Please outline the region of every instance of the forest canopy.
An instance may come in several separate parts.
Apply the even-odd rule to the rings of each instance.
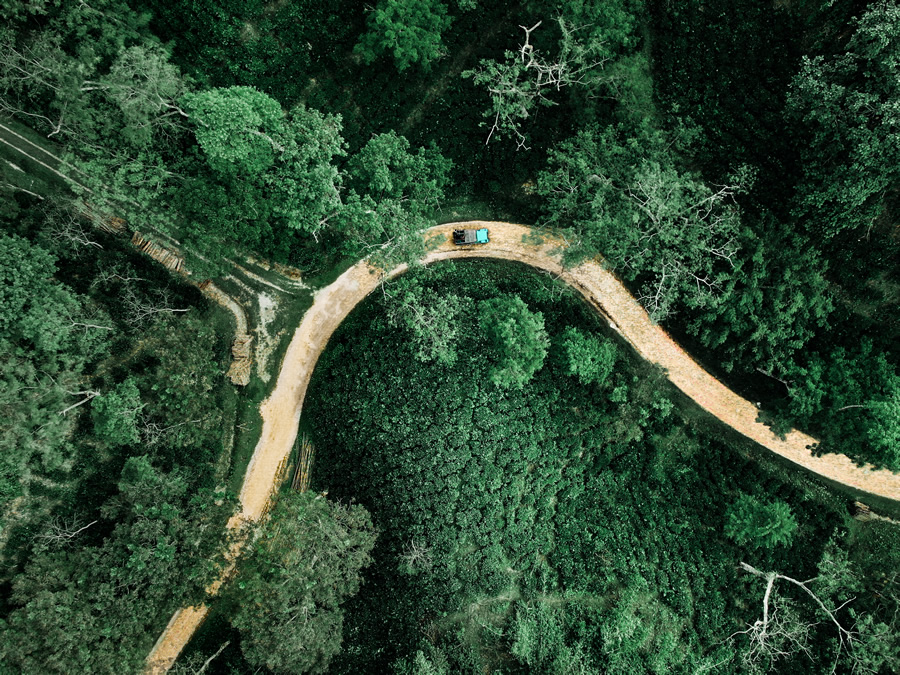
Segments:
[[[210,284],[252,298],[250,337],[263,321],[269,271],[292,269],[296,303],[276,317],[278,341],[286,336],[313,292],[363,256],[382,270],[410,262],[414,271],[380,289],[338,333],[317,370],[305,418],[321,451],[313,491],[283,494],[234,581],[185,662],[210,669],[430,673],[493,668],[515,672],[693,672],[703,669],[889,673],[898,670],[896,540],[887,521],[855,521],[836,492],[746,456],[744,446],[704,429],[650,372],[550,279],[495,265],[416,268],[428,226],[473,218],[529,223],[566,240],[565,264],[600,256],[658,323],[725,384],[753,402],[776,434],[795,427],[819,439],[815,453],[843,453],[859,463],[900,471],[900,198],[900,11],[893,0],[758,2],[750,0],[636,0],[494,3],[466,0],[296,1],[236,0],[1,0],[0,51],[0,661],[20,673],[136,671],[175,607],[198,601],[223,564],[225,532],[281,351],[240,390],[225,378],[241,322],[200,294]],[[127,236],[176,252],[175,273],[138,252]],[[306,541],[323,566],[293,554],[293,541]],[[755,623],[765,597],[772,601],[773,625]],[[321,651],[303,652],[303,635],[321,639]],[[375,359],[387,344],[398,362]]]

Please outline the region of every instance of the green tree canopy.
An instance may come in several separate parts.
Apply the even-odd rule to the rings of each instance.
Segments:
[[[549,339],[545,329],[542,312],[532,312],[519,296],[505,296],[482,301],[478,304],[479,322],[494,352],[494,364],[489,377],[499,387],[522,389],[542,366],[549,346]]]
[[[811,135],[811,142],[804,146],[804,175],[797,192],[795,214],[805,222],[811,233],[830,238],[843,230],[871,228],[885,208],[887,195],[896,188],[900,179],[900,107],[896,104],[900,94],[900,6],[889,0],[882,0],[872,4],[858,21],[844,53],[831,56],[804,57],[802,65],[792,84],[788,108]]]
[[[617,352],[615,344],[608,340],[604,340],[596,336],[588,335],[575,328],[569,327],[563,333],[559,348],[561,352],[561,358],[567,373],[578,378],[582,384],[603,384],[612,372],[617,358]]]
[[[434,362],[447,366],[454,365],[458,356],[456,344],[459,336],[459,316],[463,306],[463,300],[454,294],[441,294],[403,278],[394,286],[388,286],[385,291],[390,300],[388,321],[393,325],[403,325],[409,330],[415,352],[415,357],[422,362]]]
[[[551,169],[539,176],[538,192],[547,199],[545,224],[565,228],[572,236],[571,256],[601,254],[628,279],[640,283],[640,299],[654,320],[662,320],[679,306],[704,307],[713,301],[733,272],[739,247],[739,216],[731,197],[750,179],[747,171],[736,177],[733,185],[710,188],[695,175],[679,171],[663,134],[642,128],[636,136],[625,137],[621,126],[583,131],[551,152]]]
[[[140,392],[133,378],[129,377],[108,392],[93,399],[91,403],[91,414],[96,435],[100,438],[114,445],[125,445],[138,443],[139,435],[137,424],[140,412],[143,406],[140,397]]]
[[[69,465],[73,454],[68,439],[79,411],[75,404],[87,401],[92,394],[81,380],[86,362],[102,353],[108,347],[103,341],[106,332],[94,330],[84,318],[86,301],[53,278],[57,260],[48,251],[20,237],[0,236],[0,256],[7,262],[0,267],[0,381],[4,386],[0,387],[0,496],[10,497],[19,493],[30,480],[34,462],[45,469],[62,469]]]
[[[370,13],[368,30],[362,37],[355,50],[366,63],[371,63],[383,54],[388,53],[392,56],[397,69],[402,72],[414,64],[418,64],[425,69],[444,52],[441,36],[451,23],[445,4],[439,0],[380,0],[377,7]]]
[[[190,116],[198,142],[204,151],[211,167],[225,174],[236,173],[251,176],[264,172],[274,163],[277,155],[285,151],[278,139],[284,132],[284,117],[280,104],[265,94],[251,87],[236,86],[207,90],[197,93],[186,94],[181,101]]]
[[[218,497],[208,492],[190,495],[186,478],[180,472],[164,473],[154,468],[146,457],[128,458],[121,474],[118,493],[103,505],[100,516],[109,533],[99,544],[88,535],[58,544],[50,537],[14,581],[9,604],[11,610],[0,631],[0,657],[5,666],[21,673],[81,672],[110,673],[139,670],[161,627],[176,608],[202,599],[205,587],[217,572],[222,532],[219,520],[232,505],[227,500],[222,508],[213,505]]]
[[[790,231],[769,217],[761,222],[762,235],[755,235],[747,228],[742,233],[741,242],[746,252],[736,260],[734,272],[724,280],[721,295],[711,297],[706,305],[691,313],[688,322],[691,332],[699,336],[705,345],[716,349],[726,370],[737,367],[744,370],[783,371],[794,355],[822,328],[834,307],[826,278],[827,263],[807,238]]]
[[[242,634],[242,650],[250,663],[281,672],[326,672],[330,661],[340,648],[342,635],[342,602],[357,591],[361,582],[360,572],[371,561],[370,552],[375,543],[376,533],[369,515],[362,506],[335,504],[314,493],[292,492],[279,497],[268,522],[247,558],[242,563],[229,592],[238,605],[231,622]]]
[[[779,500],[765,502],[751,495],[742,494],[729,508],[726,514],[725,534],[741,545],[748,545],[753,548],[771,548],[778,545],[790,543],[797,529],[798,524],[788,504]]]

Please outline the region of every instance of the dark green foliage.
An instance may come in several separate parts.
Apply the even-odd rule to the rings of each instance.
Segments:
[[[267,523],[226,594],[237,604],[232,624],[242,632],[241,645],[248,662],[278,672],[324,673],[341,646],[343,617],[340,605],[359,590],[361,570],[371,562],[370,552],[375,542],[376,534],[369,515],[362,506],[333,503],[314,493],[290,492],[280,497]]]
[[[698,336],[704,345],[715,350],[725,369],[776,371],[780,372],[790,364],[793,356],[823,327],[834,306],[825,276],[827,265],[806,238],[787,232],[776,223],[770,221],[763,235],[758,237],[748,230],[742,235],[746,256],[736,261],[735,270],[724,283],[723,292],[700,311],[692,313],[688,329]]]
[[[0,376],[3,384],[0,398],[0,504],[21,494],[37,472],[63,469],[70,465],[73,453],[68,441],[78,413],[77,409],[62,415],[69,407],[91,396],[91,392],[80,386],[85,362],[102,354],[103,330],[81,329],[76,323],[85,323],[86,300],[54,279],[56,260],[52,254],[22,238],[0,235],[0,254],[6,262],[0,268]]]
[[[384,53],[391,54],[398,71],[402,72],[415,63],[427,70],[430,63],[445,54],[441,40],[441,33],[448,28],[451,20],[447,13],[447,6],[440,0],[380,0],[377,7],[371,10],[368,30],[362,37],[355,50],[366,63],[371,63]]]
[[[749,494],[743,494],[727,509],[726,518],[725,533],[740,545],[752,548],[767,548],[790,543],[798,527],[797,521],[788,504],[782,501],[765,502]]]
[[[64,544],[50,538],[43,539],[23,572],[13,581],[9,612],[0,632],[0,658],[6,666],[22,673],[114,673],[137,670],[168,616],[184,603],[196,602],[216,573],[220,533],[208,520],[213,515],[212,494],[191,494],[188,481],[179,471],[167,474],[157,471],[145,457],[132,457],[124,465],[116,494],[101,508],[102,523]],[[102,527],[110,534],[98,542],[91,541],[91,534]]]
[[[900,177],[900,114],[895,103],[900,95],[900,10],[894,2],[883,0],[872,4],[853,26],[854,33],[840,54],[805,57],[791,85],[789,112],[796,117],[811,142],[803,150],[804,176],[799,186],[794,213],[811,233],[828,238],[846,229],[857,230],[858,234],[872,229],[886,208],[888,192],[897,188]]]
[[[820,435],[825,449],[841,451],[859,461],[866,461],[896,470],[900,465],[896,444],[892,442],[896,435],[896,402],[898,393],[898,377],[895,366],[888,360],[888,354],[876,351],[872,342],[864,338],[852,349],[837,347],[827,354],[811,352],[799,363],[788,369],[785,375],[789,384],[789,399],[785,407],[791,418],[801,420]]]
[[[520,297],[511,296],[494,298],[480,302],[478,312],[479,324],[494,351],[495,365],[491,368],[489,376],[492,382],[502,388],[523,388],[543,364],[549,344],[542,313],[531,312]]]
[[[1,435],[3,500],[18,497],[14,510],[4,506],[1,530],[4,624],[0,633],[0,661],[12,672],[117,672],[136,670],[175,607],[199,600],[216,571],[224,523],[233,505],[229,497],[211,490],[222,443],[229,388],[221,374],[229,339],[200,299],[175,282],[165,270],[98,232],[62,202],[51,207],[23,209],[6,227],[31,238],[0,236],[0,246],[13,264],[2,267],[6,277],[0,301],[9,312],[0,332],[0,359],[8,385],[0,399],[6,428]],[[149,317],[142,323],[132,323],[128,299],[157,299],[163,296],[190,312]],[[64,224],[97,244],[82,246],[59,234]]]
[[[104,441],[116,445],[127,445],[137,443],[139,439],[138,422],[138,417],[143,405],[140,400],[140,393],[134,379],[130,377],[105,394],[92,399],[91,412],[95,435]]]
[[[601,253],[625,278],[640,284],[640,299],[654,320],[661,320],[682,306],[704,309],[715,302],[733,272],[739,249],[739,220],[732,196],[751,180],[751,171],[746,168],[728,185],[713,189],[702,182],[698,176],[679,171],[663,134],[652,129],[642,128],[637,136],[628,136],[624,128],[611,127],[583,131],[551,152],[551,169],[540,176],[537,190],[547,198],[546,224],[570,230],[575,245],[568,255],[592,256]]]
[[[767,566],[780,565],[806,579],[814,572],[821,548],[837,522],[834,512],[804,504],[800,495],[680,419],[656,374],[638,370],[622,354],[603,386],[582,384],[553,358],[521,389],[498,389],[490,379],[491,363],[467,356],[482,340],[475,310],[480,302],[519,294],[531,312],[540,312],[555,345],[573,328],[585,336],[594,336],[602,323],[532,274],[519,277],[512,265],[486,262],[436,265],[397,282],[461,298],[459,357],[452,367],[427,366],[414,359],[406,327],[385,321],[393,300],[377,293],[339,328],[318,366],[303,410],[318,443],[315,483],[338,499],[356,498],[369,509],[382,532],[360,594],[346,603],[345,645],[331,669],[338,673],[385,671],[394,664],[398,673],[423,673],[503,671],[562,672],[568,667],[604,672],[692,673],[718,662],[725,672],[739,672],[736,653],[724,640],[748,620],[736,607],[755,600],[755,590],[736,583],[735,566],[747,553],[721,535],[731,494],[748,489],[791,504],[806,535],[802,546],[760,552]],[[816,658],[829,663],[831,647],[815,642]],[[808,672],[807,662],[797,660],[797,673]]]

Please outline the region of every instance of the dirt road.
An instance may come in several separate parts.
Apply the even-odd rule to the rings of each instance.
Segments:
[[[490,244],[461,249],[449,242],[451,230],[463,224],[446,224],[430,229],[429,234],[446,234],[446,242],[425,257],[425,262],[468,257],[489,257],[518,261],[554,274],[579,291],[644,358],[664,368],[675,385],[708,412],[762,446],[815,473],[861,492],[900,501],[900,474],[858,466],[842,454],[816,457],[807,449],[816,439],[793,430],[783,441],[757,420],[757,408],[709,375],[658,326],[653,324],[645,311],[621,283],[597,261],[588,261],[573,269],[562,269],[558,252],[560,242],[550,241],[543,244],[523,243],[523,236],[532,231],[526,226],[504,223],[473,221],[464,226],[490,228]],[[304,397],[313,369],[334,330],[356,305],[378,286],[380,277],[363,261],[351,268],[329,286],[317,292],[313,304],[294,333],[272,393],[261,406],[262,433],[246,473],[240,496],[241,511],[229,521],[229,528],[239,527],[243,521],[257,521],[263,517],[274,489],[279,468],[292,449],[296,437]],[[175,615],[148,658],[148,673],[165,673],[207,614],[207,607],[184,608]],[[391,271],[391,277],[404,272],[405,266]],[[209,590],[213,596],[221,581]]]

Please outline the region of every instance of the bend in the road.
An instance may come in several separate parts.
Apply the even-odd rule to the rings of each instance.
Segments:
[[[590,260],[568,270],[561,265],[561,242],[525,243],[525,236],[534,233],[530,227],[506,223],[475,221],[437,226],[428,230],[427,235],[444,234],[446,242],[423,258],[424,264],[447,259],[481,257],[514,260],[552,273],[577,290],[594,307],[600,311],[643,358],[662,367],[676,387],[715,417],[769,450],[814,473],[858,491],[900,501],[900,474],[858,466],[844,455],[813,456],[809,448],[817,440],[796,430],[781,439],[757,419],[758,409],[710,375],[673,341],[661,327],[654,324],[641,306],[614,275],[604,268],[601,261]],[[293,335],[272,393],[260,407],[264,425],[240,493],[241,511],[230,519],[229,529],[262,519],[275,490],[279,469],[294,445],[306,390],[316,363],[334,331],[355,306],[379,286],[381,276],[363,260],[342,274],[335,282],[317,292],[313,303]],[[206,607],[179,609],[148,657],[148,672],[161,673],[168,669],[206,615]],[[491,243],[470,248],[454,247],[449,235],[453,228],[462,227],[489,227]],[[391,271],[391,277],[404,273],[405,265]]]

